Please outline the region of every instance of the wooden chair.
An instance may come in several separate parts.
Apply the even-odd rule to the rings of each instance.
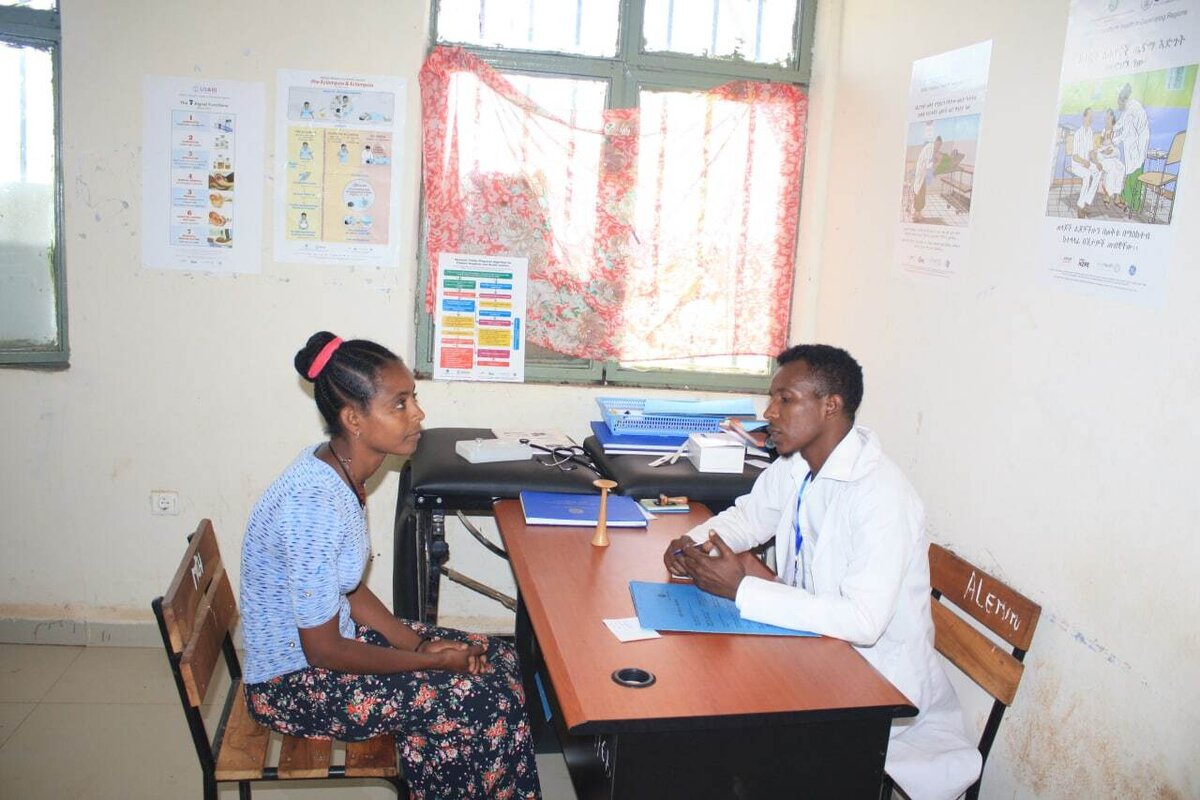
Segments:
[[[1186,136],[1186,130],[1175,133],[1168,151],[1161,155],[1163,162],[1162,170],[1145,172],[1138,177],[1143,197],[1143,211],[1146,191],[1153,191],[1156,197],[1154,206],[1146,221],[1153,223],[1157,222],[1158,207],[1162,199],[1166,198],[1173,203],[1166,216],[1165,223],[1169,224],[1173,210],[1174,190],[1167,188],[1176,186],[1179,171],[1171,172],[1168,168],[1173,165],[1177,165],[1181,162]]]
[[[333,764],[332,741],[285,736],[262,727],[249,714],[244,696],[240,664],[230,633],[238,617],[235,598],[219,552],[217,540],[211,522],[205,518],[189,538],[189,547],[165,595],[151,602],[202,769],[205,800],[216,800],[218,782],[238,782],[240,798],[251,798],[251,782],[296,779],[377,778],[393,785],[400,800],[409,796],[402,778],[394,739],[390,735],[345,745],[345,765]],[[217,682],[213,679],[217,661],[223,656],[230,682],[214,737],[209,734],[202,705]],[[277,764],[267,764],[272,738],[281,739]]]
[[[930,572],[933,601],[931,605],[936,650],[987,692],[994,701],[978,746],[984,766],[1005,710],[1013,701],[1023,673],[1023,659],[1029,647],[1040,616],[1041,607],[992,576],[974,566],[940,545],[931,544],[929,550]],[[951,604],[979,623],[1012,649],[1008,650],[950,609]],[[982,779],[982,775],[965,793],[967,800],[977,800]],[[894,787],[889,777],[885,782],[883,798],[890,797]]]

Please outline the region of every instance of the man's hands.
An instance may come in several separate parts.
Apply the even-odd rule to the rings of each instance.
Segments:
[[[715,531],[710,531],[708,541],[698,544],[689,537],[681,537],[671,542],[664,554],[664,564],[672,575],[692,578],[701,590],[734,600],[741,581],[748,573],[742,558],[735,554]]]
[[[699,588],[705,591],[732,599],[736,599],[736,593],[742,579],[749,576],[773,582],[777,577],[773,571],[750,551],[735,554],[715,531],[709,530],[709,540],[699,543],[687,536],[679,537],[671,542],[664,553],[663,562],[671,576],[694,580]]]
[[[687,536],[683,536],[671,541],[663,555],[664,563],[669,573],[676,577],[690,578],[683,555],[686,550],[703,546],[703,542],[698,545],[694,540]]]
[[[417,652],[435,656],[438,663],[434,668],[467,673],[474,675],[490,672],[492,668],[486,657],[484,647],[477,645],[469,645],[462,642],[440,639],[422,640],[417,648]]]

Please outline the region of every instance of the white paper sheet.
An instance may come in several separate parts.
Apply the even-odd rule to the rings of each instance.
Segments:
[[[661,638],[660,634],[656,631],[643,628],[639,625],[638,617],[634,617],[614,619],[604,619],[604,623],[620,641],[627,642]]]

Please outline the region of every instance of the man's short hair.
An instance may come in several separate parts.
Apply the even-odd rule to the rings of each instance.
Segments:
[[[847,351],[833,346],[820,344],[793,345],[775,357],[778,367],[796,361],[802,361],[807,365],[816,384],[815,391],[820,397],[835,394],[842,396],[844,411],[852,423],[863,396],[863,373],[860,365]]]

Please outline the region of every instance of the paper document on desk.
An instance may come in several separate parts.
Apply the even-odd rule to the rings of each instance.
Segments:
[[[657,638],[661,638],[660,634],[653,630],[648,630],[640,626],[637,617],[628,617],[630,618],[604,619],[603,622],[618,639],[623,642],[637,641]]]
[[[493,428],[492,432],[496,439],[517,442],[522,442],[549,449],[574,447],[575,442],[561,431],[553,428],[541,429],[509,429]]]
[[[792,636],[797,637],[812,637],[817,635],[810,632],[784,628],[743,619],[734,601],[704,592],[692,584],[662,583],[630,581],[630,589],[640,627],[660,631]]]

